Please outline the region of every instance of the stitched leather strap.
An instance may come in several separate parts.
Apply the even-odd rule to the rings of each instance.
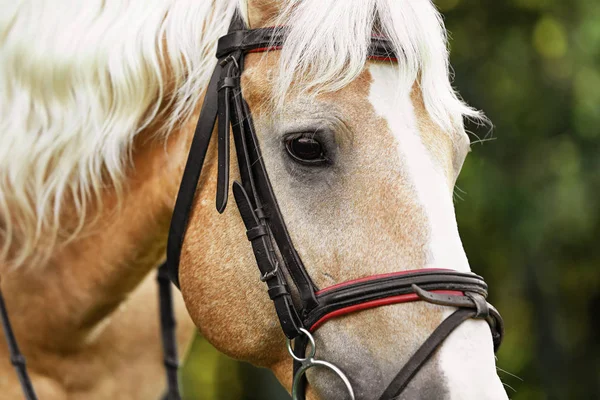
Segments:
[[[317,306],[315,291],[316,287],[307,272],[294,246],[280,210],[268,176],[260,150],[260,146],[254,128],[251,115],[247,105],[243,101],[243,113],[237,117],[244,129],[247,153],[245,156],[249,162],[256,197],[261,199],[261,207],[280,253],[284,266],[289,274],[298,290],[302,304],[302,309],[311,310]],[[237,98],[241,100],[241,96]]]
[[[421,300],[444,305],[460,307],[476,308],[477,304],[472,297],[460,296],[445,296],[435,295],[430,291],[458,291],[478,296],[484,300],[487,295],[487,285],[481,276],[470,273],[463,273],[451,270],[436,269],[438,270],[418,270],[385,275],[366,278],[351,282],[339,284],[330,289],[326,288],[320,291],[317,297],[319,305],[304,316],[303,321],[304,326],[311,328],[329,314],[344,315],[340,310],[347,310],[353,312],[359,309],[369,308],[371,304],[375,306],[392,304],[388,302],[376,302],[376,300],[389,299],[398,296],[398,302]],[[495,347],[499,347],[503,333],[503,326],[501,318],[495,309],[489,305],[491,311],[488,318],[493,335]],[[401,297],[412,294],[412,299]],[[353,307],[358,305],[367,305],[364,307]]]
[[[435,304],[446,306],[458,307],[459,309],[441,323],[426,341],[420,347],[400,371],[380,398],[380,400],[390,400],[400,395],[402,391],[418,371],[427,361],[450,333],[466,320],[470,318],[484,319],[488,322],[492,335],[495,351],[500,346],[504,330],[502,318],[493,306],[489,305],[485,300],[485,294],[480,294],[487,287],[481,278],[475,275],[459,273],[451,270],[444,271],[418,271],[397,275],[396,279],[401,277],[409,286],[411,291],[419,297],[402,302],[420,300]],[[438,275],[453,276],[464,279],[462,283],[453,283],[460,292],[465,291],[464,295],[448,294],[442,294],[423,289],[423,282],[427,282],[428,286],[435,290],[442,286],[444,281]],[[304,357],[307,344],[306,336],[302,335],[295,341],[294,352],[298,357]],[[369,280],[362,280],[357,285],[364,285],[373,281],[384,279],[394,279],[393,273],[385,278],[377,278]],[[337,286],[336,291],[345,291],[358,283]],[[416,278],[421,278],[422,285],[418,286],[410,282]],[[300,366],[300,362],[294,361],[294,375]],[[306,380],[303,376],[302,387],[306,387]],[[465,278],[473,278],[479,282],[475,283]],[[474,288],[478,289],[475,291],[466,291]],[[304,399],[304,389],[301,394]]]

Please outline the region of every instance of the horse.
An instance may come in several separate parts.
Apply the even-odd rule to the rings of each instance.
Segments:
[[[441,283],[424,292],[420,287],[426,274],[473,276],[458,234],[452,202],[452,190],[470,146],[462,118],[483,119],[482,115],[461,101],[450,84],[445,35],[439,14],[429,1],[318,2],[314,1],[251,1],[239,11],[244,22],[233,21],[229,33],[220,39],[216,52],[219,61],[205,97],[196,132],[207,147],[192,145],[173,217],[167,251],[173,281],[178,283],[194,323],[213,345],[230,356],[270,368],[295,398],[327,399],[454,398],[507,398],[495,369],[493,350],[502,335],[479,320],[452,323],[459,302],[431,292],[447,287]],[[229,171],[229,119],[239,165]],[[463,297],[463,303],[490,317],[488,304]],[[216,114],[218,109],[218,145],[207,146]],[[238,207],[227,205],[230,190]],[[230,173],[236,181],[230,188],[227,180]],[[211,197],[216,193],[216,210]]]
[[[452,203],[452,190],[470,146],[462,118],[485,120],[482,114],[464,103],[451,86],[445,32],[440,16],[430,1],[369,1],[263,0],[198,2],[158,0],[115,5],[105,2],[41,7],[20,3],[9,8],[2,27],[2,133],[0,215],[2,238],[2,287],[40,397],[79,396],[89,398],[126,393],[129,398],[146,398],[165,382],[152,373],[160,363],[145,335],[148,312],[122,306],[135,300],[149,271],[164,258],[166,237],[182,177],[200,109],[216,61],[217,41],[239,16],[246,28],[285,27],[285,37],[243,55],[243,66],[222,58],[223,67],[234,65],[241,74],[219,83],[219,93],[233,87],[244,100],[236,129],[251,117],[260,149],[255,145],[252,170],[258,162],[268,173],[268,181],[313,295],[355,285],[409,277],[407,284],[432,272],[444,276],[472,276],[460,239]],[[182,235],[174,280],[180,286],[188,313],[203,335],[224,354],[269,368],[289,391],[299,380],[290,361],[290,340],[312,339],[293,354],[298,360],[324,361],[306,372],[309,399],[370,398],[380,398],[397,373],[452,314],[459,298],[482,313],[486,303],[453,292],[447,301],[414,285],[411,302],[396,298],[346,315],[328,316],[315,331],[290,329],[305,314],[287,320],[281,333],[282,314],[271,303],[261,280],[268,283],[271,295],[291,310],[304,299],[293,269],[284,262],[258,276],[253,246],[258,238],[269,247],[272,225],[250,231],[244,203],[247,170],[226,166],[230,130],[226,125],[207,148],[205,163]],[[495,369],[493,336],[484,320],[470,318],[455,327],[407,381],[399,398],[507,398]],[[243,184],[232,185],[236,204],[227,205],[229,173]],[[371,47],[378,38],[386,38],[382,53],[372,54]],[[105,362],[108,344],[122,350]],[[180,343],[190,340],[186,318]],[[273,245],[273,260],[287,256]],[[108,371],[116,365],[128,367],[126,372]],[[219,215],[211,198],[216,190]]]

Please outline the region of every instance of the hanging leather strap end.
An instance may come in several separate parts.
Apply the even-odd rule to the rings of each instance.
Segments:
[[[420,299],[429,303],[434,304],[445,306],[452,306],[462,308],[474,308],[473,302],[470,298],[465,296],[455,295],[442,294],[429,291],[425,290],[414,284],[411,285],[414,292],[418,295]]]
[[[474,304],[477,311],[473,318],[480,319],[488,319],[490,315],[490,311],[489,306],[486,300],[482,295],[472,292],[468,292],[464,294],[473,301]]]
[[[219,213],[224,212],[228,201],[229,181],[230,155],[230,137],[231,115],[231,96],[232,90],[230,84],[234,84],[234,79],[232,75],[238,71],[233,64],[227,64],[222,71],[219,83],[218,102],[218,174],[216,200],[216,208]]]

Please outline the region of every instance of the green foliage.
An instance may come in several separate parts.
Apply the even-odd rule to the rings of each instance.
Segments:
[[[600,254],[596,240],[600,233],[600,216],[597,197],[600,193],[600,23],[600,3],[594,0],[521,0],[486,2],[471,0],[439,1],[451,36],[452,60],[456,72],[455,85],[472,105],[484,110],[495,125],[493,135],[471,126],[477,136],[494,141],[475,142],[458,183],[463,192],[456,205],[461,236],[473,270],[484,275],[490,284],[492,301],[503,313],[507,327],[506,341],[498,355],[498,366],[522,379],[500,372],[501,379],[516,390],[507,389],[512,399],[589,399],[600,397],[600,344],[597,333],[600,326],[594,313],[600,304]]]
[[[600,109],[600,2],[596,0],[437,0],[449,30],[456,87],[470,104],[485,111],[495,125],[493,134],[477,126],[468,126],[473,133],[473,146],[458,183],[456,206],[461,236],[473,270],[483,275],[490,285],[490,299],[504,315],[507,331],[505,342],[498,355],[498,366],[509,373],[499,372],[511,398],[516,400],[600,398],[600,319],[595,317],[600,305],[600,252],[596,241],[600,236]],[[190,399],[210,399],[241,398],[239,367],[230,361],[193,351],[185,375]],[[220,380],[231,388],[230,395],[216,394],[214,382]],[[257,399],[282,398],[261,396],[253,390]]]

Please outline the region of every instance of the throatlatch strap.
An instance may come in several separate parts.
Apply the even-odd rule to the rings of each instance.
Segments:
[[[25,359],[19,348],[11,326],[1,288],[0,290],[0,318],[3,328],[5,338],[8,346],[11,363],[16,371],[19,380],[26,400],[38,400],[27,371]]]
[[[173,306],[171,281],[170,281],[166,262],[159,267],[157,274],[157,280],[159,291],[159,306],[160,314],[161,336],[163,348],[163,357],[167,380],[167,391],[162,400],[181,400],[178,376],[179,361],[178,357],[176,337],[176,323]]]

